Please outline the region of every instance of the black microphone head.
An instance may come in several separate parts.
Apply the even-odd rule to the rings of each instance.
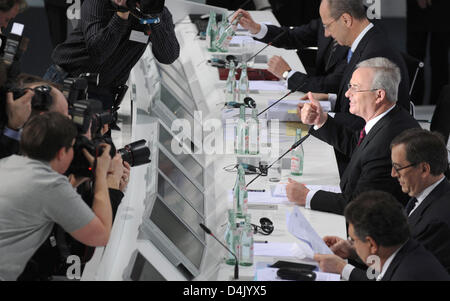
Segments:
[[[212,234],[211,230],[204,225],[204,224],[201,223],[199,224],[203,231],[204,230],[207,234],[212,235]]]
[[[227,54],[226,59],[228,62],[234,61],[236,64],[238,61],[238,60],[236,56],[232,55],[228,55]]]
[[[256,104],[255,99],[254,101],[251,97],[247,97],[245,98],[244,99],[244,103],[245,103],[247,107],[252,108],[256,108]]]

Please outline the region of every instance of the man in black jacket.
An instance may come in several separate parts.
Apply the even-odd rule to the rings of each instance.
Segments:
[[[350,162],[341,179],[340,185],[342,193],[336,193],[321,191],[310,191],[303,185],[289,179],[290,183],[286,187],[288,199],[292,202],[310,209],[342,214],[347,204],[355,197],[364,191],[373,190],[380,190],[392,193],[398,200],[404,204],[408,201],[408,196],[402,192],[399,184],[391,176],[390,142],[399,134],[408,128],[418,128],[419,124],[404,110],[396,102],[400,77],[400,71],[398,67],[386,58],[373,58],[359,64],[350,82],[346,96],[350,98],[350,112],[364,119],[367,123],[361,132],[351,130],[323,112],[319,102],[313,98],[312,93],[308,93],[311,103],[303,106],[300,103],[298,114],[304,124],[314,125],[310,132],[314,136],[330,144],[350,158]]]
[[[294,89],[299,87],[303,83],[299,90],[305,92],[312,91],[325,93],[326,92],[337,93],[345,69],[347,64],[345,58],[347,57],[348,47],[339,46],[333,39],[324,35],[324,28],[320,19],[314,19],[308,24],[297,27],[290,28],[264,24],[255,22],[248,12],[241,9],[234,16],[241,13],[243,16],[240,20],[240,24],[251,32],[254,38],[265,43],[272,43],[273,46],[288,49],[296,49],[300,52],[307,47],[318,47],[318,50],[315,63],[315,74],[308,74],[293,70],[283,58],[279,56],[275,56],[271,58],[268,64],[268,70],[278,77],[287,80],[289,89]]]
[[[131,70],[145,52],[146,48],[150,44],[154,56],[160,63],[171,64],[178,58],[180,47],[175,34],[172,16],[166,6],[158,16],[162,22],[148,26],[140,23],[138,19],[131,16],[130,12],[118,11],[116,4],[121,7],[126,6],[126,0],[114,0],[114,2],[105,0],[84,1],[81,7],[81,19],[78,26],[71,32],[67,40],[56,47],[52,55],[53,64],[43,78],[62,84],[64,79],[69,76],[76,77],[83,73],[98,73],[100,77],[98,86],[89,85],[89,96],[102,101],[104,109],[110,109],[114,104],[128,78]]]
[[[369,266],[369,270],[365,271],[356,269],[352,271],[349,280],[405,281],[450,281],[450,277],[435,257],[421,245],[411,238],[408,224],[403,209],[391,195],[385,192],[373,191],[363,193],[345,209],[345,216],[349,226],[349,235],[357,254],[361,260]],[[336,255],[322,255],[316,254],[315,258],[319,263],[321,270],[327,272],[338,272],[330,264],[329,258]],[[341,260],[339,270],[345,270],[345,261]]]
[[[394,139],[391,145],[392,149],[392,176],[398,179],[404,192],[412,197],[405,209],[412,238],[420,243],[430,252],[434,255],[445,269],[450,273],[450,203],[450,184],[445,178],[443,172],[446,168],[448,163],[445,145],[438,134],[419,129],[410,129],[402,133]],[[366,280],[365,272],[343,264],[343,259],[355,259],[354,247],[348,241],[335,237],[325,237],[324,240],[331,249],[338,256],[319,256],[318,258],[328,270],[341,274],[344,279]]]

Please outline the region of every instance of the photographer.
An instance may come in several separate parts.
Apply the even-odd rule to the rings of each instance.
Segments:
[[[109,144],[102,144],[103,154],[95,159],[96,163],[94,167],[95,179],[95,189],[92,211],[75,191],[64,174],[71,163],[74,154],[73,147],[77,133],[76,127],[69,119],[58,113],[47,113],[35,117],[28,121],[23,130],[20,145],[21,150],[24,156],[13,155],[0,161],[0,220],[0,280],[15,280],[23,270],[26,263],[49,235],[55,223],[60,225],[77,240],[89,246],[105,246],[109,238],[112,222],[112,212],[109,198],[107,176],[111,161]]]
[[[1,34],[2,30],[8,26],[10,20],[14,19],[15,17],[27,7],[27,4],[25,0],[0,0],[0,32]]]
[[[151,43],[152,52],[157,60],[162,63],[170,64],[178,58],[180,48],[174,32],[174,25],[169,10],[165,7],[154,17],[159,17],[160,23],[148,25],[140,24],[140,20],[129,13],[124,7],[129,3],[138,2],[141,6],[141,10],[145,12],[147,7],[153,5],[152,1],[108,0],[92,0],[84,1],[81,7],[81,19],[78,26],[70,34],[67,40],[56,47],[52,55],[54,64],[48,69],[44,78],[61,84],[66,77],[76,77],[83,73],[96,73],[100,74],[99,86],[89,85],[89,97],[102,100],[104,110],[119,105],[114,102],[123,91],[131,70],[145,52],[147,45]],[[120,6],[122,11],[118,11]]]
[[[14,100],[14,94],[10,92],[6,94],[7,98],[5,107],[6,109],[7,121],[6,125],[2,127],[2,131],[0,137],[0,159],[13,154],[18,154],[19,150],[20,133],[21,129],[25,123],[30,117],[47,112],[58,112],[69,118],[67,100],[60,90],[55,87],[52,83],[41,81],[38,77],[24,82],[23,79],[27,79],[25,75],[18,78],[23,95]]]

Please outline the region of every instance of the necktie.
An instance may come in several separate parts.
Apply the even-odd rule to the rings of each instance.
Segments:
[[[405,208],[407,215],[408,216],[409,216],[411,212],[415,207],[418,201],[415,197],[413,198],[411,198],[409,202],[407,204]]]
[[[365,129],[361,130],[357,146],[361,146],[360,145],[365,137],[366,135]]]
[[[349,63],[352,57],[353,53],[351,49],[348,51],[347,62],[348,63]]]

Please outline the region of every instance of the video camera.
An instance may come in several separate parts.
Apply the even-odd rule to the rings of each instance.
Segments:
[[[160,18],[155,15],[162,13],[163,9],[165,5],[165,0],[127,0],[126,4],[127,8],[119,7],[119,11],[130,11],[130,14],[139,19],[141,24],[153,24],[160,23]]]

